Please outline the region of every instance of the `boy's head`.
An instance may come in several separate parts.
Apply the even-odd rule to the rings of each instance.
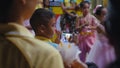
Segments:
[[[54,13],[48,10],[41,8],[39,9],[37,9],[33,14],[30,20],[30,23],[32,27],[35,32],[36,36],[42,36],[47,38],[51,38],[53,36],[56,22],[55,21],[55,17]]]
[[[0,23],[16,22],[20,21],[18,22],[23,23],[24,20],[30,18],[30,17],[32,14],[34,12],[37,1],[38,0],[1,0],[0,3]]]

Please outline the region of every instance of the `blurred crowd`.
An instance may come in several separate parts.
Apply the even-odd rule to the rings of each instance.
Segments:
[[[119,60],[120,56],[119,47],[120,44],[119,39],[120,41],[119,34],[119,21],[120,16],[119,12],[120,10],[119,5],[119,1],[117,0],[109,0],[108,3],[108,7],[104,7],[103,5],[97,5],[92,11],[91,13],[90,9],[91,3],[88,1],[83,1],[78,4],[77,5],[76,0],[70,0],[68,1],[69,3],[64,2],[64,0],[60,0],[60,5],[63,12],[56,20],[56,16],[54,12],[51,9],[48,0],[44,0],[42,3],[40,0],[10,0],[12,1],[6,0],[1,0],[0,5],[0,68],[119,68]],[[83,13],[80,15],[77,13],[78,11]],[[42,4],[44,5],[39,5]],[[44,8],[39,8],[42,7]]]

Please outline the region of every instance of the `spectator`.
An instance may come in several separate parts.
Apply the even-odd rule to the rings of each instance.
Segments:
[[[60,55],[59,52],[52,47],[45,43],[39,40],[35,39],[31,33],[22,25],[24,21],[24,20],[29,19],[34,11],[34,10],[36,6],[37,0],[1,0],[0,5],[0,68],[63,68],[63,63]]]
[[[116,59],[113,63],[112,61],[110,65],[108,65],[108,68],[120,68],[120,35],[119,37],[120,33],[120,29],[119,31],[120,27],[120,15],[119,11],[120,13],[120,8],[117,6],[120,6],[119,2],[120,4],[120,1],[118,0],[116,0],[112,1],[114,0],[109,0],[108,7],[108,13],[105,25],[106,30],[107,34],[108,37],[110,42],[114,48],[115,50]]]
[[[95,44],[91,49],[89,54],[88,54],[86,62],[93,62],[100,68],[105,68],[107,64],[108,64],[115,60],[115,55],[113,46],[111,46],[111,44],[109,42],[108,38],[106,37],[106,33],[104,27],[104,23],[103,19],[104,21],[106,14],[105,16],[106,12],[105,14],[106,10],[107,9],[103,7],[103,6],[96,6],[98,7],[94,9],[96,9],[95,14],[97,17],[99,21],[101,26],[103,26],[101,30],[99,27],[98,31],[98,35],[97,33],[98,37],[97,36],[98,39]]]
[[[58,46],[58,45],[52,42],[51,39],[53,36],[55,32],[55,26],[56,22],[55,21],[55,17],[54,13],[48,10],[44,9],[37,9],[33,14],[31,18],[30,19],[30,23],[32,27],[35,32],[35,34],[36,38],[37,38],[44,41],[48,43],[54,47],[57,48]]]

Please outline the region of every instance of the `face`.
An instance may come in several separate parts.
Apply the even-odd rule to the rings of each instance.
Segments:
[[[49,5],[49,0],[44,0],[45,2],[45,6],[48,7]]]
[[[89,12],[90,4],[86,3],[85,3],[82,9],[83,15],[87,15]]]
[[[103,8],[101,12],[101,16],[102,20],[104,20],[107,13],[107,9],[105,8]]]
[[[55,24],[56,26],[55,18],[56,17],[52,18],[48,24],[48,26],[46,26],[46,28],[45,33],[47,38],[52,38],[54,34],[55,30]]]

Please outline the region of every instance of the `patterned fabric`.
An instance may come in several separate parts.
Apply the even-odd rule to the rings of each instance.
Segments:
[[[82,52],[80,55],[80,59],[84,62],[85,62],[85,59],[88,52],[89,54],[89,52],[91,48],[94,44],[96,39],[96,32],[95,28],[98,26],[98,22],[96,18],[92,15],[89,14],[85,17],[81,17],[79,20],[78,25],[77,23],[77,28],[78,28],[86,24],[87,24],[87,25],[81,28],[81,31],[79,35],[79,47]]]
[[[98,39],[100,40],[96,40],[95,44],[94,45],[91,49],[90,52],[87,57],[86,62],[93,62],[100,68],[106,68],[106,65],[110,64],[111,62],[115,61],[116,57],[115,59],[115,52],[113,47],[111,46],[113,45],[110,45],[109,41],[106,36],[105,36],[102,34],[98,34]]]

